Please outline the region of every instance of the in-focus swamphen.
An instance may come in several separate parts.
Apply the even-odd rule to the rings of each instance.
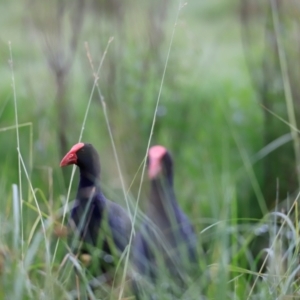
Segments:
[[[76,233],[71,244],[72,251],[82,254],[89,253],[92,257],[93,270],[99,270],[99,266],[104,274],[109,271],[115,263],[114,259],[116,254],[120,255],[124,250],[128,243],[131,230],[131,221],[126,211],[119,205],[105,198],[101,190],[100,183],[100,163],[99,156],[95,148],[90,143],[76,143],[70,150],[61,161],[60,165],[61,167],[74,164],[78,166],[80,172],[80,176],[76,199],[70,215],[70,226]],[[99,264],[95,264],[94,257]]]
[[[146,217],[140,231],[136,236],[133,248],[133,262],[138,275],[137,279],[133,281],[133,288],[137,299],[144,299],[143,295],[148,299],[169,299],[165,298],[169,292],[171,298],[176,297],[181,297],[187,287],[188,278],[198,272],[198,264],[197,241],[195,232],[188,218],[184,213],[179,206],[174,192],[173,179],[173,162],[170,154],[165,147],[157,145],[150,148],[148,154],[147,162],[148,172],[148,177],[150,181],[150,192],[146,209]],[[152,291],[146,288],[147,284],[142,280],[152,283]]]

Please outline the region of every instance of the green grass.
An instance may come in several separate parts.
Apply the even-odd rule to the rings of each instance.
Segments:
[[[158,143],[169,147],[175,160],[175,183],[178,200],[194,224],[199,238],[199,250],[204,252],[199,264],[212,279],[208,285],[201,277],[187,291],[198,299],[199,290],[208,290],[208,299],[297,299],[299,295],[297,252],[299,235],[297,215],[286,213],[267,214],[259,185],[262,176],[252,159],[263,147],[263,114],[247,69],[240,33],[240,24],[234,1],[216,1],[201,3],[193,0],[181,9],[177,21],[178,3],[169,5],[161,25],[162,29],[162,41],[152,48],[150,42],[152,29],[149,25],[149,4],[130,1],[124,9],[121,27],[107,11],[97,10],[90,2],[85,8],[85,16],[74,61],[67,79],[66,95],[69,121],[66,125],[70,146],[80,139],[93,143],[99,151],[102,164],[102,184],[106,195],[123,206],[127,206],[125,198],[133,208],[138,200],[140,208],[144,206],[147,194],[147,181],[142,176],[144,155],[150,144]],[[0,26],[5,29],[0,34],[1,85],[0,90],[0,190],[1,196],[0,227],[0,299],[70,299],[81,293],[81,299],[119,299],[124,286],[123,296],[131,296],[126,274],[131,271],[130,263],[118,271],[113,291],[103,284],[95,294],[87,285],[90,275],[81,262],[69,254],[67,241],[54,235],[64,218],[65,205],[74,198],[77,173],[69,189],[62,175],[57,140],[57,113],[55,104],[56,84],[43,51],[43,38],[55,29],[52,10],[47,14],[37,14],[39,8],[26,13],[15,0],[0,6]],[[93,89],[94,77],[84,44],[87,40],[95,71],[103,58],[99,75],[99,88]],[[70,23],[67,15],[63,21],[64,37],[70,37]],[[32,24],[35,17],[39,21],[45,19],[45,27],[42,33]],[[262,232],[269,237],[256,244],[256,232]],[[265,259],[267,253],[268,259],[262,277],[258,266]],[[258,37],[255,52],[259,56],[262,41]],[[109,40],[113,35],[114,39],[104,55]],[[254,190],[256,203],[249,202]],[[130,262],[125,252],[122,260]],[[265,218],[257,219],[258,214],[265,214]],[[78,271],[78,281],[74,272],[74,266]],[[13,71],[7,62],[13,61]],[[68,45],[65,39],[59,46]],[[291,117],[294,110],[289,103]],[[297,198],[291,196],[291,204]],[[289,82],[285,73],[285,83]]]

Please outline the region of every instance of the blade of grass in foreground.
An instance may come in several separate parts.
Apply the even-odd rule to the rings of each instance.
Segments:
[[[17,126],[18,128],[18,129],[26,127],[29,127],[29,174],[30,174],[33,167],[33,126],[32,122],[26,122],[16,125],[8,126],[0,128],[0,132],[5,132],[11,130],[16,130]],[[31,202],[31,193],[29,189],[28,192],[28,202]]]
[[[13,243],[14,247],[14,251],[16,251],[19,249],[20,239],[21,239],[20,234],[20,222],[21,218],[20,213],[20,202],[18,192],[18,186],[15,184],[14,183],[12,187],[13,191],[13,208],[14,226],[14,241]]]
[[[43,231],[42,234],[45,243],[47,263],[46,266],[48,271],[50,271],[50,254],[49,245],[43,220],[41,211],[32,186],[29,175],[22,157],[21,152],[19,128],[30,125],[30,147],[29,166],[32,170],[32,143],[33,139],[32,128],[32,123],[19,124],[18,119],[18,108],[17,101],[13,62],[11,42],[9,42],[9,48],[10,58],[9,62],[12,76],[12,83],[15,118],[15,123],[16,137],[18,161],[18,177],[19,185],[13,185],[13,201],[14,223],[15,223],[14,230],[14,246],[15,252],[20,258],[17,263],[20,262],[19,267],[22,269],[18,272],[19,280],[15,280],[14,289],[15,299],[19,299],[22,298],[22,292],[27,280],[23,280],[29,275],[26,272],[28,268],[26,266],[26,259],[28,256],[33,254],[28,250],[25,256],[24,247],[25,243],[24,238],[24,229],[22,185],[22,167],[23,169],[29,184],[29,198],[31,193],[35,201]],[[1,131],[12,129],[12,127],[1,128]],[[21,249],[21,251],[17,250]]]
[[[21,259],[24,255],[24,250],[23,245],[24,235],[23,220],[23,216],[22,195],[22,185],[21,166],[21,162],[19,153],[20,149],[19,127],[18,118],[17,99],[16,94],[16,90],[14,72],[13,63],[12,50],[11,43],[9,40],[8,46],[9,44],[9,48],[10,58],[9,63],[11,70],[11,77],[12,83],[13,97],[14,105],[16,133],[17,144],[18,158],[18,170],[19,190],[20,210],[21,233]]]

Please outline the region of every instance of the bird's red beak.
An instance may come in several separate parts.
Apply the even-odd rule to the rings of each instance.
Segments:
[[[76,153],[68,152],[61,161],[60,163],[60,167],[67,166],[67,165],[76,164],[77,162],[77,157]]]
[[[151,180],[157,177],[161,171],[162,170],[160,158],[156,157],[149,157],[148,175],[149,179]]]
[[[77,162],[77,156],[76,152],[84,146],[84,143],[77,143],[79,144],[75,144],[71,149],[63,158],[60,163],[60,167],[67,166],[67,165],[76,164]]]

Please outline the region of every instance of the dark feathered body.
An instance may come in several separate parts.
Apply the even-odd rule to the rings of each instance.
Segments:
[[[163,256],[166,267],[171,269],[174,273],[174,268],[182,272],[182,264],[186,269],[189,265],[193,269],[198,260],[197,255],[196,235],[194,229],[189,220],[177,204],[172,195],[172,191],[165,192],[161,187],[159,182],[153,182],[152,185],[150,198],[154,199],[149,203],[146,215],[148,219],[143,223],[141,230],[136,237],[134,247],[134,259],[139,271],[143,274],[149,273],[151,278],[156,278],[156,255]],[[166,197],[172,197],[167,202]]]
[[[148,159],[148,173],[151,180],[150,187],[150,193],[146,213],[147,218],[142,226],[141,231],[137,234],[134,245],[133,257],[137,271],[141,274],[149,278],[154,282],[161,283],[161,278],[157,280],[161,274],[163,279],[170,284],[170,280],[178,286],[184,286],[186,278],[192,275],[193,271],[198,268],[197,239],[192,225],[187,217],[179,206],[175,196],[173,184],[173,166],[170,154],[163,148],[162,154],[157,156],[152,157],[150,148]],[[135,281],[134,289],[140,291]],[[155,167],[157,171],[150,169]],[[140,292],[135,291],[138,296]]]
[[[107,271],[108,267],[114,265],[114,254],[123,252],[128,243],[131,230],[131,221],[126,211],[119,205],[105,198],[101,190],[100,183],[100,163],[98,154],[91,144],[85,144],[81,143],[75,145],[64,158],[61,163],[62,166],[75,163],[79,168],[80,174],[80,179],[75,203],[70,215],[70,224],[75,233],[72,238],[71,245],[72,249],[77,253],[87,253],[99,260],[99,264],[93,263],[93,268],[99,269],[99,265],[103,272]]]
[[[73,243],[72,247],[75,252],[86,253],[92,254],[96,253],[102,272],[106,272],[109,265],[114,265],[114,256],[112,252],[116,252],[111,248],[115,248],[121,252],[123,252],[129,241],[129,236],[131,228],[131,222],[125,210],[117,204],[106,199],[100,191],[92,193],[90,198],[77,198],[74,206],[72,209],[69,223],[77,234],[73,236]]]

